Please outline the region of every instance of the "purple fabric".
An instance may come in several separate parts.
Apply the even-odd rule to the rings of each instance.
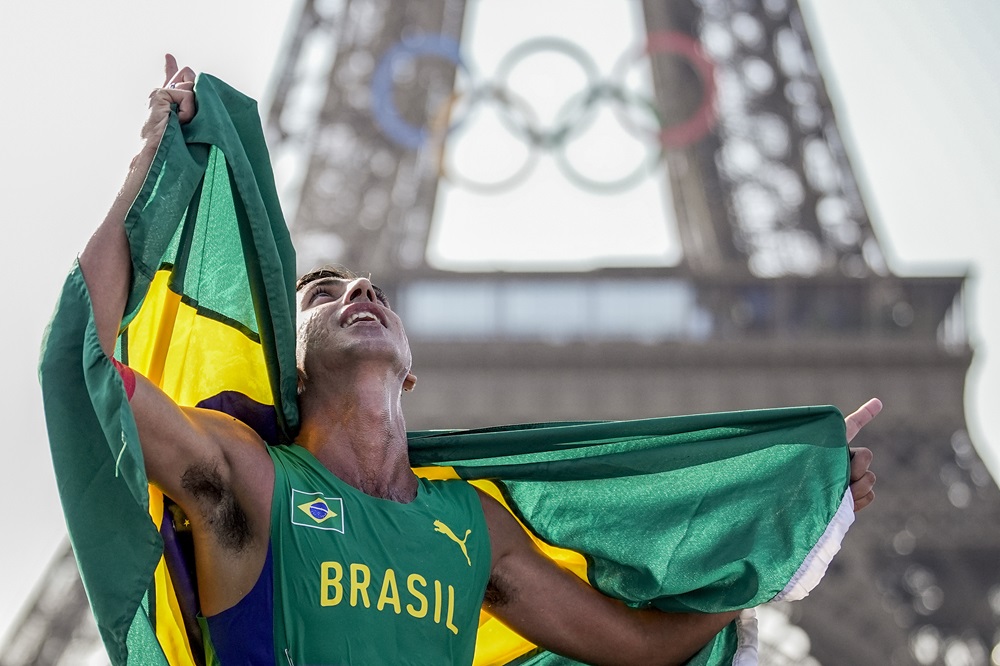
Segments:
[[[160,530],[164,545],[164,556],[167,568],[170,574],[194,657],[199,666],[205,664],[201,628],[196,619],[199,611],[194,574],[193,547],[189,530],[183,530],[179,535],[175,528],[173,509],[177,508],[169,499],[165,498],[164,512]]]
[[[215,615],[205,618],[213,646],[221,664],[225,666],[240,664],[275,664],[273,629],[273,568],[272,551],[269,543],[263,570],[250,592],[234,606]]]
[[[266,443],[278,443],[278,429],[275,406],[259,403],[236,391],[224,391],[198,403],[196,407],[216,410],[229,415],[241,421],[253,429]]]

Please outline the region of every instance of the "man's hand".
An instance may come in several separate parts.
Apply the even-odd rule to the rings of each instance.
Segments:
[[[155,149],[164,130],[172,105],[176,103],[178,119],[182,124],[187,123],[194,117],[196,110],[194,90],[195,73],[189,66],[179,70],[175,57],[170,54],[165,54],[165,77],[163,86],[152,91],[149,97],[149,115],[141,131],[141,137],[145,143]]]
[[[875,474],[869,469],[873,458],[873,453],[868,448],[860,447],[850,447],[850,486],[854,502],[854,512],[860,511],[874,500],[875,494],[873,489],[876,479]],[[867,402],[845,419],[847,440],[849,444],[861,429],[871,421],[882,410],[882,402],[874,398]]]

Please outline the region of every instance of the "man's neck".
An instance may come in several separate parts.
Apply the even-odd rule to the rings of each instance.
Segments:
[[[401,408],[398,382],[382,375],[360,374],[352,378],[339,377],[337,382],[323,382],[323,387],[308,384],[301,397],[302,425],[296,442],[310,451],[325,467],[342,480],[368,495],[405,503],[416,497],[417,480],[409,465],[405,425]]]

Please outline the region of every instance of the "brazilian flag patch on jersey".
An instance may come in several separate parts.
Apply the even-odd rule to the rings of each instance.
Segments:
[[[301,526],[344,533],[345,531],[343,500],[338,497],[325,497],[320,493],[311,493],[292,489],[292,523]]]

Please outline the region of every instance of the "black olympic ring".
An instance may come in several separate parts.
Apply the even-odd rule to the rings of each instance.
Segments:
[[[557,165],[566,178],[583,188],[610,193],[630,189],[654,170],[665,154],[665,148],[661,146],[633,169],[620,178],[612,180],[599,180],[589,177],[573,165],[567,154],[567,148],[582,135],[586,132],[586,126],[577,126],[571,136],[557,146],[553,150]],[[630,101],[626,97],[628,93],[624,89],[607,85],[599,85],[586,91],[581,105],[587,112],[603,99],[610,99],[618,105],[641,104],[649,100]],[[650,102],[646,108],[655,118],[659,113]],[[630,127],[619,118],[625,128]],[[593,119],[593,115],[589,115],[588,121]],[[571,99],[567,107],[575,100]]]
[[[621,58],[613,69],[611,81],[600,81],[597,65],[581,47],[562,39],[550,37],[530,40],[517,46],[503,58],[497,68],[496,81],[473,87],[471,92],[454,92],[432,116],[428,127],[417,127],[403,119],[393,99],[394,73],[404,63],[422,57],[437,57],[450,61],[461,71],[470,74],[456,41],[444,35],[425,34],[409,38],[391,47],[381,58],[372,79],[372,113],[376,124],[386,137],[407,149],[418,150],[430,144],[436,147],[440,175],[457,184],[484,192],[506,189],[530,175],[538,156],[532,148],[554,152],[557,164],[566,177],[581,186],[602,191],[621,190],[632,186],[660,162],[666,150],[689,146],[708,134],[714,125],[716,92],[713,63],[706,57],[695,39],[679,32],[656,32],[648,34],[646,44]],[[446,136],[457,131],[481,103],[499,105],[501,123],[530,148],[528,158],[512,175],[493,182],[477,181],[458,175],[454,167],[446,163],[444,145]],[[609,181],[587,177],[571,164],[565,148],[587,130],[597,104],[607,100],[613,104],[616,116],[623,127],[648,144],[659,148],[626,176]],[[622,83],[629,67],[643,57],[656,54],[673,54],[688,60],[702,83],[702,97],[698,108],[688,119],[666,127],[653,99],[628,90]],[[583,71],[586,85],[560,108],[551,127],[541,126],[537,115],[529,104],[510,90],[508,83],[512,71],[527,57],[542,52],[557,52],[576,62]],[[653,120],[650,126],[635,123],[628,109],[637,109]]]
[[[539,153],[530,149],[530,143],[525,161],[509,176],[493,181],[476,180],[463,176],[451,166],[447,156],[445,135],[460,132],[470,115],[463,115],[462,122],[449,124],[447,121],[454,107],[461,102],[464,95],[460,93],[454,93],[432,121],[434,144],[437,152],[438,175],[448,181],[471,190],[486,193],[494,193],[509,189],[526,179],[531,174],[539,158]],[[470,94],[469,109],[475,109],[483,104],[497,103],[507,113],[500,116],[502,120],[513,108],[524,115],[527,122],[532,123],[537,122],[537,116],[526,100],[510,92],[490,87],[479,89]]]

